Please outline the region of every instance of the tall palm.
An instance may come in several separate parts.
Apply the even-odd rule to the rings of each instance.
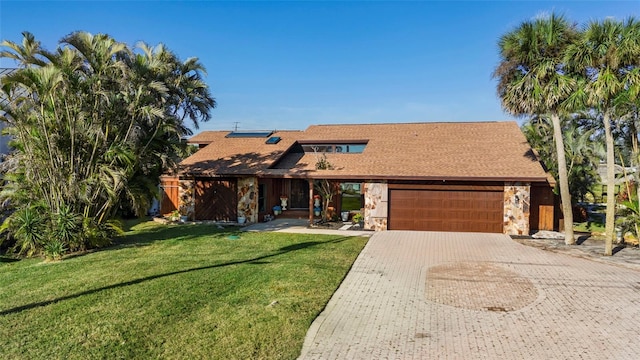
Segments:
[[[594,139],[596,128],[587,128],[578,126],[575,122],[570,122],[563,131],[563,136],[565,140],[565,151],[568,162],[567,166],[570,191],[573,197],[584,201],[584,196],[591,191],[592,187],[599,182],[599,177],[596,170],[602,158],[604,157],[604,147],[601,141]]]
[[[183,62],[173,53],[161,46],[137,53],[106,35],[75,32],[62,39],[56,51],[48,52],[40,48],[33,36],[27,33],[22,44],[4,43],[6,49],[0,55],[22,61],[20,69],[2,79],[0,91],[10,101],[1,104],[0,121],[5,121],[15,140],[17,172],[5,180],[17,179],[2,194],[11,198],[14,206],[21,208],[37,201],[52,214],[48,219],[58,224],[70,224],[56,234],[80,230],[76,220],[81,216],[87,243],[97,236],[96,228],[103,225],[124,205],[142,212],[156,194],[159,177],[184,143],[180,139],[191,131],[182,123],[188,119],[195,125],[210,118],[208,111],[216,105],[202,79],[203,66],[194,58]],[[83,243],[63,237],[71,250],[83,247]]]
[[[515,116],[532,116],[548,114],[553,124],[553,136],[556,145],[560,191],[563,206],[565,239],[565,244],[574,244],[572,205],[569,189],[564,145],[561,130],[561,116],[566,113],[566,105],[576,85],[576,79],[565,72],[563,58],[565,49],[577,39],[578,33],[573,25],[569,24],[562,16],[552,14],[548,17],[524,22],[514,30],[502,36],[499,41],[499,45],[501,61],[493,75],[498,80],[497,91],[504,109]]]
[[[599,162],[604,156],[604,145],[594,137],[597,129],[589,126],[582,126],[578,123],[579,117],[567,119],[562,124],[562,130],[567,166],[568,180],[570,193],[573,199],[580,199],[584,201],[584,197],[599,180],[596,171]],[[557,152],[555,148],[553,137],[553,126],[548,116],[541,116],[530,119],[523,124],[521,129],[532,148],[536,150],[547,169],[557,178],[558,172]]]
[[[633,175],[636,186],[636,199],[640,199],[640,105],[640,66],[629,68],[628,77],[629,79],[627,89],[620,96],[616,98],[616,106],[624,120],[621,129],[624,144],[630,153],[630,166],[634,168]],[[636,25],[636,30],[640,31],[640,26]],[[640,36],[639,33],[634,36]]]
[[[570,66],[582,72],[587,81],[585,86],[586,98],[586,105],[592,108],[601,115],[605,131],[607,174],[607,195],[605,233],[605,255],[612,255],[615,221],[615,160],[614,137],[612,131],[612,122],[618,118],[615,101],[639,81],[632,71],[640,66],[640,25],[633,17],[625,21],[617,21],[613,19],[606,19],[602,21],[594,21],[588,24],[579,40],[568,48],[565,59]]]
[[[11,51],[4,50],[0,51],[0,57],[11,59],[15,61],[21,66],[28,67],[45,65],[46,63],[42,58],[42,52],[41,43],[35,39],[34,35],[26,31],[22,33],[23,37],[23,40],[21,44],[16,43],[11,41],[5,40],[0,43],[0,46],[9,48]]]

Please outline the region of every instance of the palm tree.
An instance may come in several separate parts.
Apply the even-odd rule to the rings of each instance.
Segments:
[[[565,56],[565,61],[573,68],[581,72],[587,81],[585,88],[585,103],[601,116],[605,131],[607,174],[607,194],[605,236],[605,255],[612,255],[615,220],[615,196],[613,196],[615,187],[615,160],[614,137],[612,131],[612,124],[617,118],[616,100],[632,87],[640,81],[637,77],[631,76],[640,65],[640,25],[633,17],[623,22],[610,19],[606,19],[602,21],[593,21],[585,28],[579,41],[569,46]]]
[[[596,170],[600,161],[604,156],[604,148],[602,143],[595,138],[596,129],[588,126],[582,126],[578,124],[579,117],[566,120],[562,124],[562,131],[565,148],[565,154],[567,161],[567,169],[570,194],[573,199],[580,199],[584,202],[584,197],[599,180]],[[553,126],[549,117],[545,116],[531,118],[520,127],[532,148],[536,150],[545,167],[557,179],[558,171],[557,152],[555,148],[553,137]]]
[[[548,114],[553,123],[553,136],[557,153],[560,193],[563,207],[565,239],[565,244],[575,244],[573,233],[572,201],[569,190],[567,170],[561,124],[561,116],[566,113],[566,105],[578,82],[564,68],[563,57],[565,49],[577,39],[578,33],[573,25],[569,24],[562,16],[552,14],[548,17],[523,22],[516,29],[500,37],[499,44],[501,61],[493,75],[498,80],[497,91],[504,109],[515,116],[532,116]]]
[[[0,93],[8,99],[0,116],[14,137],[16,172],[5,178],[10,182],[3,193],[19,209],[37,207],[48,212],[46,229],[70,251],[98,242],[103,228],[120,208],[127,206],[142,213],[156,194],[159,177],[186,144],[180,140],[191,132],[183,122],[188,120],[196,127],[200,121],[208,121],[215,102],[202,78],[204,68],[194,57],[182,62],[177,56],[162,46],[141,48],[139,54],[107,35],[77,32],[64,37],[55,52],[44,51],[30,33],[26,33],[22,45],[5,42],[1,56],[21,61],[21,68],[2,79]],[[6,226],[19,228],[20,221],[8,221]],[[28,240],[28,244],[48,246]]]
[[[11,41],[5,40],[0,43],[0,46],[9,48],[11,51],[4,50],[0,52],[0,57],[8,58],[14,60],[21,66],[27,67],[36,66],[42,66],[47,63],[42,58],[42,52],[41,43],[35,40],[35,37],[29,32],[22,32],[23,38],[21,45]]]
[[[569,182],[570,192],[574,198],[584,201],[584,197],[599,180],[597,169],[601,159],[604,157],[604,148],[602,142],[594,139],[596,130],[595,128],[586,128],[578,126],[575,122],[570,122],[563,131],[563,135],[565,142],[565,151],[568,162],[567,170]]]

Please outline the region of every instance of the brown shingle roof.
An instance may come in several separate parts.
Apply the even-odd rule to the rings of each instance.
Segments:
[[[188,143],[209,144],[180,163],[181,172],[193,174],[225,175],[244,174],[254,174],[267,168],[287,150],[301,133],[300,131],[275,131],[270,135],[281,137],[281,141],[276,144],[265,144],[267,138],[225,138],[229,131],[205,131],[189,139]]]
[[[264,176],[303,176],[315,177],[366,178],[444,179],[459,180],[468,179],[545,181],[547,176],[534,155],[524,136],[515,122],[471,122],[467,123],[414,123],[335,125],[314,125],[302,132],[278,132],[271,136],[282,136],[282,141],[276,145],[264,145],[265,139],[225,139],[226,132],[208,132],[198,135],[199,141],[211,138],[211,144],[183,162],[186,171],[221,175],[244,174],[260,174]],[[369,141],[363,153],[328,153],[327,157],[335,170],[315,170],[317,155],[312,153],[284,155],[286,150],[297,141],[306,142],[324,142],[365,139]],[[269,168],[279,159],[276,168]]]

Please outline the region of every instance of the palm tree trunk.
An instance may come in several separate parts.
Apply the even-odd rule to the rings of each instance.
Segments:
[[[631,128],[629,132],[631,136],[632,144],[632,152],[631,165],[634,170],[633,175],[634,181],[636,188],[636,200],[640,202],[640,166],[639,162],[640,158],[640,150],[638,144],[638,136],[640,136],[638,132],[639,127],[637,122],[640,121],[640,115],[636,109],[633,117],[631,123]],[[640,236],[640,232],[638,230],[638,225],[636,222],[636,236]],[[629,200],[633,201],[631,194],[629,194]]]
[[[611,129],[610,116],[609,111],[605,111],[603,117],[605,132],[607,171],[607,196],[606,211],[605,234],[605,248],[604,255],[611,256],[613,248],[613,240],[615,224],[615,169],[614,146],[614,141]]]
[[[563,215],[564,215],[564,222],[565,244],[569,245],[573,245],[576,243],[573,232],[573,219],[571,195],[569,191],[568,176],[564,146],[559,115],[556,113],[552,113],[551,117],[553,125],[554,137],[556,148],[558,164],[558,172]]]

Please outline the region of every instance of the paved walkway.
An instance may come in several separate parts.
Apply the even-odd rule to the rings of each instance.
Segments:
[[[505,235],[487,234],[388,231],[376,233],[360,254],[346,278],[308,331],[300,359],[619,359],[637,359],[640,353],[640,271],[547,251],[517,243]]]
[[[295,233],[318,234],[338,235],[361,236],[370,236],[375,233],[372,231],[337,230],[317,228],[308,228],[309,221],[306,219],[291,219],[282,218],[267,222],[255,223],[242,228],[243,231],[267,231],[278,232]]]

